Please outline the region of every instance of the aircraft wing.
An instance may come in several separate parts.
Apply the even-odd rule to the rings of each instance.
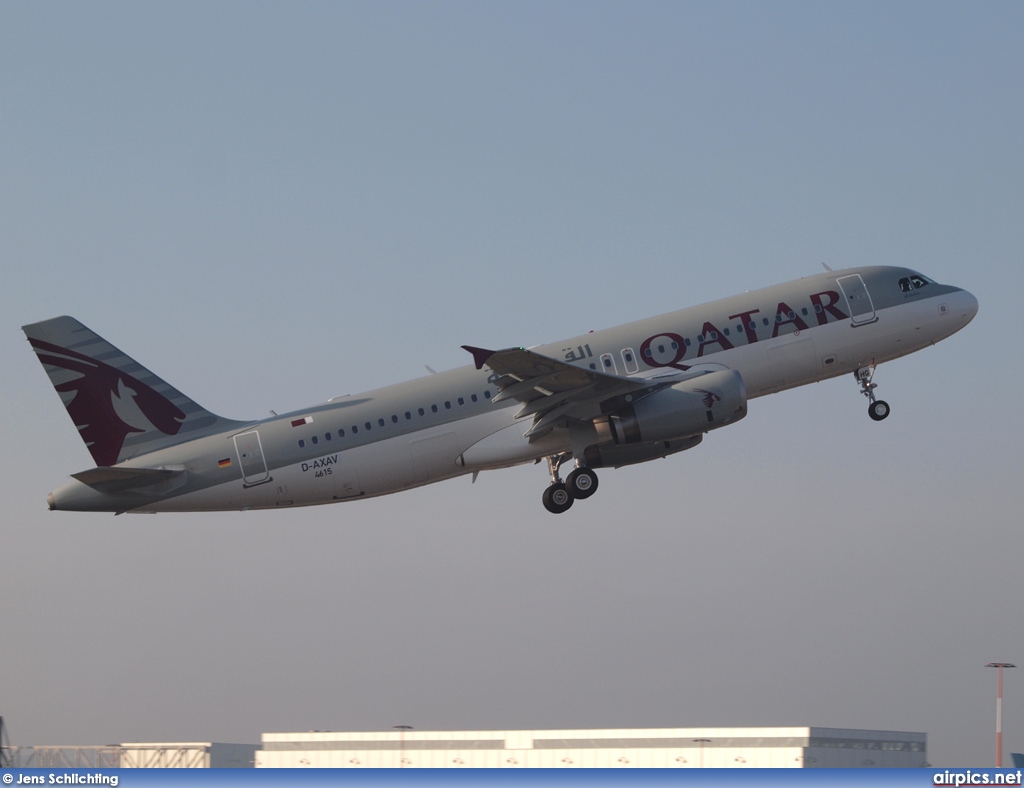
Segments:
[[[532,439],[549,432],[562,419],[588,421],[619,409],[628,402],[679,381],[679,374],[655,380],[617,376],[583,368],[521,348],[513,348],[495,351],[464,345],[465,349],[473,355],[477,370],[486,366],[496,373],[499,393],[492,398],[493,403],[513,399],[523,404],[516,414],[516,418],[534,417],[534,425],[524,434]]]

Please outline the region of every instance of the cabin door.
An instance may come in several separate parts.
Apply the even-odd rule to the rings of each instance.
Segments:
[[[855,274],[839,278],[837,281],[845,296],[851,313],[852,325],[856,326],[873,322],[877,319],[874,307],[869,293],[860,275]]]
[[[263,453],[258,431],[254,430],[234,436],[234,441],[241,468],[245,487],[263,483],[270,480],[269,473]]]

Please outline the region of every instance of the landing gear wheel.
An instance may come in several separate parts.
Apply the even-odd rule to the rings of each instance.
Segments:
[[[567,489],[564,483],[559,482],[551,485],[544,492],[542,498],[545,507],[550,513],[559,514],[565,512],[572,506],[574,499]]]
[[[574,499],[586,499],[596,492],[598,485],[598,479],[596,474],[590,469],[581,467],[574,470],[566,477],[565,485]]]
[[[876,399],[874,391],[877,387],[873,380],[875,365],[857,369],[854,375],[860,386],[862,392],[869,400],[868,414],[873,421],[881,421],[888,417],[890,410],[889,405],[884,401]]]

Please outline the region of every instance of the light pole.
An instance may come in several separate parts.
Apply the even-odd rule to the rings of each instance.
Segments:
[[[704,755],[703,757],[704,745],[706,743],[710,743],[712,740],[705,738],[697,738],[692,741],[696,742],[700,744],[699,768],[703,768],[704,764]]]
[[[1004,668],[1012,668],[1016,667],[1014,664],[1002,662],[992,662],[985,666],[998,669],[997,688],[996,723],[996,767],[1001,769],[1002,765],[1002,676]]]
[[[404,768],[405,764],[404,753],[404,739],[405,731],[413,729],[413,726],[405,725],[396,725],[392,727],[400,731],[400,768]]]

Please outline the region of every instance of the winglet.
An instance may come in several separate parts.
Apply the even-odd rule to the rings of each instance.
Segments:
[[[495,352],[491,350],[465,345],[461,346],[461,347],[472,354],[476,368],[481,370],[488,360]]]

